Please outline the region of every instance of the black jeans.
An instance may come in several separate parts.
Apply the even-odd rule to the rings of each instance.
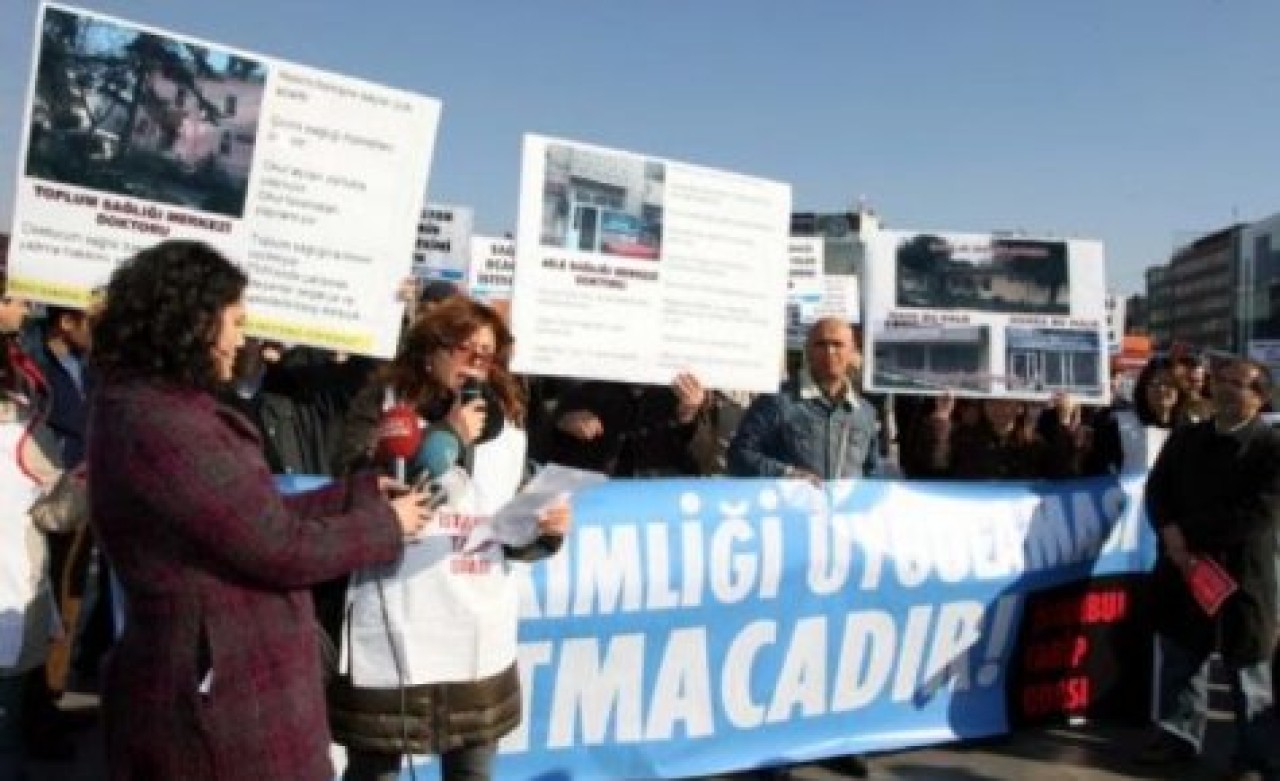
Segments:
[[[493,761],[497,750],[497,743],[487,743],[468,746],[445,752],[440,756],[442,781],[491,781]],[[398,781],[401,777],[402,755],[371,752],[349,749],[347,768],[342,777],[342,781]]]

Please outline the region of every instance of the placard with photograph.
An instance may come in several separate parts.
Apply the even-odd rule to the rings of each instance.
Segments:
[[[780,183],[617,150],[537,136],[525,136],[512,315],[517,341],[515,369],[524,373],[666,385],[681,371],[693,371],[708,388],[773,392],[779,385],[784,339],[790,187]]]
[[[1011,237],[1003,235],[880,231],[868,238],[865,370],[870,389],[886,392],[937,393],[948,390],[964,396],[1044,399],[1059,391],[1085,402],[1105,402],[1109,395],[1103,246],[1095,241]]]
[[[85,306],[119,263],[141,249],[167,239],[197,240],[215,247],[249,272],[249,332],[286,341],[386,357],[395,351],[402,308],[395,296],[400,282],[408,276],[441,107],[436,100],[66,6],[45,3],[39,14],[21,147],[7,293],[52,304]]]

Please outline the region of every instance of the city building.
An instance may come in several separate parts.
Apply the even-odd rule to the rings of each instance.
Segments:
[[[791,213],[790,235],[794,237],[820,237],[824,238],[823,273],[829,275],[861,275],[865,249],[859,235],[877,230],[880,222],[874,213],[859,206],[857,211],[829,213],[795,212]]]
[[[1240,343],[1246,345],[1253,339],[1280,339],[1280,212],[1246,226],[1242,231],[1240,243],[1239,313]]]
[[[1166,349],[1175,342],[1187,343],[1197,348],[1234,352],[1242,349],[1237,325],[1238,299],[1237,287],[1241,239],[1245,225],[1237,224],[1210,233],[1176,250],[1168,265],[1149,268],[1147,272],[1148,317],[1150,332],[1159,349]]]
[[[1148,323],[1148,302],[1146,296],[1139,294],[1133,294],[1126,299],[1123,333],[1135,335],[1148,335],[1150,331]]]
[[[1149,267],[1146,271],[1147,327],[1154,342],[1159,345],[1168,345],[1171,340],[1171,300],[1169,268],[1165,265]]]

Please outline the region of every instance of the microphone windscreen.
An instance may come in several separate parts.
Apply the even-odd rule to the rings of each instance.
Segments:
[[[417,453],[415,464],[418,471],[428,473],[433,480],[443,475],[460,461],[463,449],[461,441],[449,427],[436,425],[429,428]]]
[[[423,433],[419,417],[414,409],[406,404],[396,404],[384,411],[379,421],[376,432],[375,457],[378,463],[388,463],[396,459],[412,459],[417,453],[423,438]]]

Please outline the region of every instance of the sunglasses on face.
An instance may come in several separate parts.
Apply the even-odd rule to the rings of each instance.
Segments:
[[[496,355],[496,349],[489,347],[476,345],[464,342],[451,347],[450,351],[453,356],[475,366],[486,368],[494,363]]]

